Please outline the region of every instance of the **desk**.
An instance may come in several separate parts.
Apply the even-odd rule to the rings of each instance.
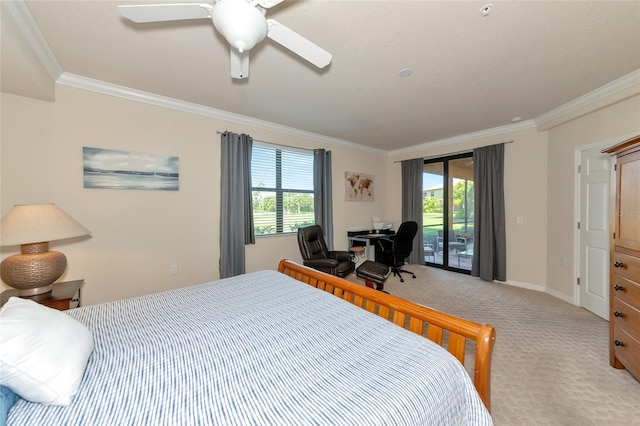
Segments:
[[[391,236],[395,234],[395,230],[389,230],[370,230],[348,231],[347,235],[348,239],[348,248],[356,245],[365,246],[365,259],[367,260],[376,261],[376,240],[379,238],[383,238]],[[374,245],[374,249],[370,250],[372,245]]]

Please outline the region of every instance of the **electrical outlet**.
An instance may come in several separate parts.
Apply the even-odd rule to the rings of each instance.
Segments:
[[[170,265],[170,274],[173,275],[177,274],[178,272],[178,265]]]

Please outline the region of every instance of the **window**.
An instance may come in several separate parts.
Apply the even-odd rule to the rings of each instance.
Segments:
[[[252,153],[252,165],[251,163],[253,212],[255,235],[272,235],[297,232],[298,227],[315,224],[313,182],[313,153],[309,151],[254,143]]]

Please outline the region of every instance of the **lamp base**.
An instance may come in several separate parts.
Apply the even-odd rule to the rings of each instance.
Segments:
[[[46,293],[52,291],[52,285],[47,286],[35,288],[19,290],[18,295],[21,297],[27,297],[34,296]]]
[[[52,290],[52,285],[64,272],[67,265],[67,261],[65,255],[59,252],[53,251],[48,251],[49,245],[48,241],[39,243],[21,245],[21,254],[10,256],[3,260],[0,265],[0,277],[4,283],[19,290],[19,296],[31,296],[45,293]]]

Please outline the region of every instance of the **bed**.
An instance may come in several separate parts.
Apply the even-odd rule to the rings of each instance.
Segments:
[[[475,324],[282,259],[276,271],[262,271],[179,289],[60,312],[74,319],[90,332],[93,344],[77,390],[68,405],[49,405],[19,399],[8,413],[7,425],[236,425],[257,424],[300,425],[424,425],[429,424],[490,425],[490,362],[495,333],[491,326]],[[471,376],[463,366],[469,351],[475,352]]]

